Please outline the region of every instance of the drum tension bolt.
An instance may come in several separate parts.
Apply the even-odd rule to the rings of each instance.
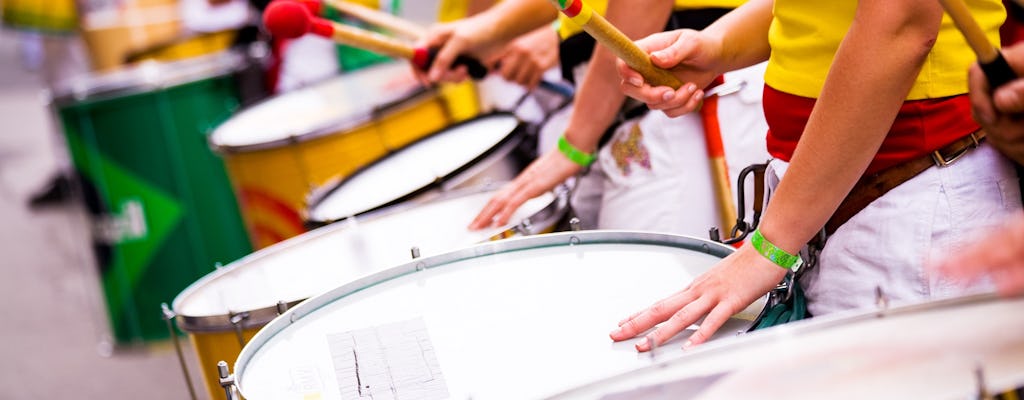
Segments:
[[[577,232],[581,230],[581,220],[577,217],[572,217],[569,221],[570,230],[574,232]]]
[[[218,361],[217,365],[220,385],[224,388],[226,399],[231,400],[237,399],[234,391],[235,383],[235,379],[233,375],[229,374],[228,366],[225,361]]]
[[[414,246],[410,248],[411,257],[414,259],[416,259],[420,257],[421,255],[420,250],[418,247]]]

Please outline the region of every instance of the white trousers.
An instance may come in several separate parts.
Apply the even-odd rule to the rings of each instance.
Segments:
[[[622,124],[607,145],[602,148],[596,164],[606,174],[598,224],[602,229],[625,229],[674,233],[706,238],[711,227],[718,225],[719,211],[715,198],[704,137],[704,129],[699,113],[691,113],[678,118],[670,118],[654,110],[641,118]],[[743,82],[741,90],[718,98],[719,117],[730,180],[735,199],[735,181],[741,170],[751,164],[764,162],[769,158],[765,144],[766,125],[761,104],[764,64],[725,74],[725,83]],[[745,206],[750,216],[752,199]]]
[[[991,282],[983,281],[967,286],[947,280],[930,270],[928,266],[945,256],[971,245],[978,235],[999,228],[1007,217],[1021,208],[1020,194],[1017,175],[1009,161],[986,143],[953,164],[942,168],[932,167],[890,191],[870,204],[838,229],[829,239],[820,256],[819,265],[807,271],[801,279],[808,301],[808,308],[812,315],[822,315],[834,312],[875,306],[877,286],[894,305],[970,294],[993,290]],[[769,186],[783,174],[787,163],[773,159],[769,182]]]

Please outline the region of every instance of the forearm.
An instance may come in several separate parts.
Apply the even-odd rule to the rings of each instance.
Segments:
[[[625,100],[625,96],[619,88],[619,80],[615,64],[616,57],[603,46],[598,45],[591,58],[585,78],[580,84],[575,97],[574,108],[566,134],[569,142],[584,151],[592,152],[596,150],[598,142],[605,131],[613,123],[618,112]],[[645,0],[641,1],[621,0],[610,0],[605,17],[628,37],[634,40],[661,31],[671,15],[674,2],[666,0]]]
[[[503,45],[517,37],[541,27],[554,21],[558,14],[557,9],[547,0],[505,0],[472,17],[479,20],[483,28],[478,34],[481,43],[487,45]]]
[[[702,31],[713,40],[718,42],[718,47],[721,52],[717,58],[718,62],[717,69],[722,73],[750,66],[764,61],[768,59],[770,52],[768,41],[768,32],[772,19],[772,8],[775,0],[751,0],[716,21]]]
[[[941,13],[938,4],[916,0],[911,2],[885,3],[862,1],[858,7],[858,14],[837,52],[822,91],[794,154],[789,168],[765,214],[761,229],[766,238],[787,251],[795,252],[822,227],[868,166],[888,132],[926,57],[937,34]]]

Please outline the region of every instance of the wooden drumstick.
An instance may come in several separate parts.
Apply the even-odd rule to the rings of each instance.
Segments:
[[[590,35],[633,69],[640,73],[648,83],[654,86],[667,86],[677,90],[683,83],[668,71],[653,65],[648,54],[638,47],[624,34],[600,15],[593,12],[591,8],[581,0],[552,0],[558,9]],[[708,152],[713,184],[720,213],[721,229],[724,237],[730,237],[732,227],[736,220],[736,213],[724,155],[724,148],[720,134],[715,126],[710,133],[705,125],[705,141]]]
[[[323,0],[324,3],[340,12],[363,21],[367,23],[390,31],[410,39],[418,39],[425,36],[426,32],[424,28],[410,21],[400,18],[388,13],[377,10],[358,4],[342,0]]]
[[[1017,78],[1017,74],[1009,65],[998,49],[988,39],[984,32],[970,13],[963,0],[938,0],[965,38],[968,44],[976,55],[980,66],[986,77],[992,90]]]
[[[306,5],[292,1],[274,1],[265,9],[263,17],[264,25],[272,35],[287,38],[294,38],[310,33],[329,38],[336,42],[375,52],[392,57],[410,60],[416,67],[425,70],[432,64],[436,55],[435,51],[422,48],[415,48],[405,42],[373,32],[315,17]],[[487,68],[477,60],[466,56],[458,56],[453,64],[466,66],[470,76],[479,79],[487,75]]]

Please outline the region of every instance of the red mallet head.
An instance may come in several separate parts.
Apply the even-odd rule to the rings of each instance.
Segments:
[[[264,26],[273,36],[281,38],[297,38],[309,32],[323,36],[331,37],[334,29],[328,21],[314,17],[307,5],[302,2],[283,0],[275,0],[264,11],[263,18]]]

